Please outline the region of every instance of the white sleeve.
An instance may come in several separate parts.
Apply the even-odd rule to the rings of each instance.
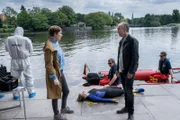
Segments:
[[[32,53],[33,51],[33,46],[31,41],[28,37],[27,41],[29,49],[29,53]]]
[[[5,45],[5,50],[8,51],[8,38],[7,38],[4,43]]]

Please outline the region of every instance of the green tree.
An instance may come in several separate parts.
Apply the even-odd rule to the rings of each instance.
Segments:
[[[132,20],[128,18],[127,19],[128,24],[131,24],[132,22]]]
[[[124,20],[124,18],[122,14],[120,13],[116,13],[112,16],[113,20],[113,25],[116,25]]]
[[[3,24],[1,17],[0,20],[0,28],[2,28]]]
[[[104,25],[108,25],[112,24],[113,20],[112,19],[108,14],[101,12],[96,12],[94,13],[89,13],[85,18],[86,24],[92,26],[92,29],[96,30],[101,29],[105,28],[104,27]]]
[[[26,11],[26,8],[22,5],[20,10],[22,11]]]
[[[152,21],[151,23],[151,27],[156,27],[160,26],[160,22],[158,21]]]
[[[6,8],[2,10],[2,12],[5,16],[6,14],[6,17],[12,17],[17,15],[17,13],[14,9],[10,7],[6,7]]]
[[[48,18],[48,22],[49,20],[48,24],[51,25],[58,25],[62,27],[63,26],[68,22],[69,22],[69,21],[66,15],[63,13],[59,11],[58,12],[54,12],[49,15]]]
[[[59,11],[65,14],[68,18],[70,22],[68,22],[67,21],[66,26],[69,26],[76,23],[76,15],[74,11],[71,7],[67,6],[63,6],[62,8],[58,8],[60,9],[56,12],[60,12]]]
[[[41,9],[38,7],[33,7],[33,9],[32,10],[28,10],[30,14],[40,14],[41,13]]]
[[[22,11],[18,14],[17,19],[17,24],[25,29],[27,29],[31,28],[31,22],[32,20],[30,15],[25,11]]]
[[[119,20],[120,23],[123,18],[124,20],[124,18],[121,13],[115,13],[114,16],[116,18]]]
[[[56,23],[57,19],[56,16],[56,12],[53,12],[49,14],[48,19],[48,25],[57,25],[57,21]]]
[[[10,21],[8,23],[10,24],[8,26],[12,28],[16,27],[17,25],[17,19],[14,15],[12,18],[11,16],[8,20]]]
[[[76,14],[77,20],[77,22],[85,22],[85,14],[78,13]]]
[[[68,23],[69,24],[70,24],[70,20],[68,18],[64,13],[60,12],[56,12],[55,15],[56,13],[57,21],[56,19],[57,25],[62,26]]]
[[[160,21],[158,16],[156,16],[152,14],[153,15],[147,14],[146,13],[144,20],[144,26],[147,27],[156,27],[161,25],[159,21]]]
[[[5,19],[6,24],[15,26],[16,24],[16,19],[17,13],[14,9],[10,7],[6,7],[6,8],[2,10],[2,12],[6,17],[6,21]]]
[[[46,16],[41,14],[33,14],[31,15],[32,21],[32,28],[34,31],[38,31],[47,30],[48,26],[49,28],[48,21],[48,20]]]
[[[42,8],[41,10],[41,14],[46,16],[48,19],[48,24],[50,25],[54,25],[53,22],[54,24],[53,20],[56,20],[56,16],[54,16],[52,12],[50,12],[52,11],[47,8]],[[51,21],[50,22],[50,20],[51,20]]]
[[[176,23],[180,22],[180,17],[179,10],[175,9],[174,11],[173,9],[172,18],[175,23]]]
[[[108,14],[104,13],[101,13],[101,15],[105,21],[105,25],[112,25],[113,21],[112,17]]]
[[[140,27],[144,26],[144,17],[139,17],[141,18],[134,18],[133,21],[135,26],[139,26]]]
[[[45,15],[47,17],[51,14],[51,10],[50,10],[47,8],[42,8],[41,10],[41,14]]]
[[[150,14],[146,14],[144,20],[144,26],[146,27],[150,27],[151,25],[151,15]]]
[[[171,23],[173,23],[172,15],[161,15],[160,17],[160,21],[161,25],[165,25]]]
[[[111,12],[109,10],[108,15],[111,16]]]

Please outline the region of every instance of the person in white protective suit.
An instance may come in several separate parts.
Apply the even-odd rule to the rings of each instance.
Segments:
[[[21,78],[21,74],[23,74],[25,79],[24,81],[21,80],[20,84],[23,84],[27,89],[29,96],[29,98],[33,98],[37,95],[36,94],[34,87],[34,79],[32,76],[32,72],[30,63],[30,59],[29,59],[31,52],[32,54],[33,48],[32,43],[30,39],[26,37],[22,36],[24,35],[24,31],[22,27],[17,27],[15,30],[14,36],[9,36],[5,42],[5,47],[6,51],[8,51],[11,57],[11,75],[15,76],[13,77]],[[19,100],[19,95],[18,93],[14,93],[14,100]]]

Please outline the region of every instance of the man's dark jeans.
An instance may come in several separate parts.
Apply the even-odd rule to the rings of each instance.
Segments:
[[[120,74],[121,80],[124,91],[125,99],[125,107],[128,108],[128,112],[129,114],[133,114],[134,112],[134,100],[133,89],[134,75],[133,73],[133,77],[129,79],[128,77],[127,79],[127,74],[121,73]]]

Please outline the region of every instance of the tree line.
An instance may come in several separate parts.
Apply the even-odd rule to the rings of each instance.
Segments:
[[[2,10],[2,12],[6,17],[5,21],[0,20],[0,28],[15,28],[16,26],[20,26],[24,28],[25,29],[35,31],[40,31],[47,30],[49,26],[53,25],[57,25],[63,27],[69,27],[69,26],[77,24],[79,22],[84,22],[88,25],[86,26],[91,26],[93,30],[103,29],[105,25],[106,26],[114,26],[121,22],[128,22],[131,26],[148,27],[154,27],[164,25],[171,23],[179,23],[180,21],[180,17],[179,10],[175,9],[176,10],[173,10],[172,14],[157,15],[151,14],[146,14],[144,17],[136,18],[129,19],[124,17],[121,13],[115,13],[107,12],[109,13],[99,12],[95,12],[87,14],[75,13],[73,9],[71,7],[67,6],[63,6],[57,10],[53,12],[50,9],[46,8],[33,7],[32,9],[27,9],[22,5],[20,9],[20,12],[18,13],[12,8],[11,7],[7,7]]]
[[[172,23],[180,23],[180,17],[179,10],[175,9],[174,9],[172,13],[172,14],[155,15],[153,14],[147,14],[143,17],[137,18],[135,18],[131,20],[128,19],[128,22],[132,25],[142,27],[156,27],[169,24]]]

